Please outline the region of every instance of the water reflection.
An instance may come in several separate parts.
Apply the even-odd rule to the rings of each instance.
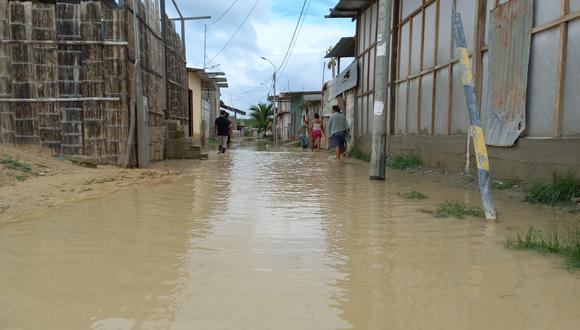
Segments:
[[[139,187],[33,216],[0,228],[0,324],[2,328],[59,329],[371,329],[515,329],[539,328],[575,329],[580,319],[577,312],[580,277],[553,266],[553,261],[531,254],[520,254],[505,250],[501,243],[507,230],[502,226],[482,227],[480,220],[435,219],[417,209],[430,208],[445,199],[471,199],[473,191],[444,187],[417,175],[392,173],[386,183],[368,181],[368,166],[355,160],[334,161],[332,155],[262,147],[240,148],[226,155],[212,154],[209,161],[170,161],[155,166],[181,169],[186,173],[174,182]],[[539,221],[549,214],[499,201],[498,206],[511,225]],[[432,198],[419,203],[398,198],[396,191],[419,190]]]

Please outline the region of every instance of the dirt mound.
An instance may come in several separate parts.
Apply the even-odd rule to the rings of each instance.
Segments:
[[[53,157],[45,150],[33,147],[16,147],[4,145],[0,145],[0,187],[15,184],[13,183],[24,181],[30,178],[40,176],[47,176],[59,174],[75,169],[75,167],[69,161],[61,160]]]

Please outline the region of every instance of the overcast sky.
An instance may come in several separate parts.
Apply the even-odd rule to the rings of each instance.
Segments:
[[[208,67],[218,64],[212,71],[225,71],[230,87],[222,90],[222,101],[244,110],[258,102],[264,102],[272,81],[273,67],[259,57],[263,56],[271,60],[276,66],[280,66],[288,47],[303,4],[303,0],[238,0],[229,12],[220,20],[208,28],[207,39],[207,51]],[[293,91],[312,90],[321,90],[325,50],[336,43],[342,37],[354,35],[355,26],[350,19],[325,19],[324,15],[329,14],[329,8],[336,6],[337,0],[311,0],[306,17],[288,63],[278,79],[277,92]],[[187,60],[189,67],[203,68],[203,58],[204,24],[211,24],[229,8],[237,0],[176,0],[184,16],[212,16],[212,20],[198,21],[189,21],[186,25]],[[238,28],[257,1],[258,2],[245,24],[224,50],[216,56]],[[176,17],[171,1],[167,1],[167,10],[170,16]],[[332,74],[326,69],[325,80]],[[346,68],[347,62],[341,65]]]

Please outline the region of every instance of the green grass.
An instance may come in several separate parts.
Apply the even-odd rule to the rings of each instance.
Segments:
[[[560,235],[556,226],[552,226],[545,232],[538,230],[532,226],[524,233],[518,232],[515,238],[507,239],[505,242],[506,247],[516,249],[531,250],[543,253],[557,254],[565,257],[568,266],[572,269],[580,269],[580,227],[574,230],[570,230],[564,235]]]
[[[471,206],[466,203],[453,200],[451,201],[446,201],[438,205],[436,210],[428,210],[422,209],[421,211],[425,213],[433,214],[437,218],[443,218],[454,217],[460,219],[464,219],[468,216],[477,217],[484,217],[484,213],[482,209],[478,207]]]
[[[218,144],[217,139],[215,137],[212,137],[208,138],[208,146],[213,147],[211,146],[216,147],[218,146]]]
[[[361,160],[366,162],[370,162],[371,158],[371,156],[370,155],[365,153],[359,149],[355,147],[354,147],[348,152],[348,156],[355,159]]]
[[[6,169],[18,171],[28,174],[33,172],[32,168],[28,163],[14,159],[10,157],[5,157],[1,159],[0,160],[0,164],[2,164]]]
[[[516,181],[512,180],[495,180],[493,181],[492,182],[492,187],[495,189],[500,190],[504,190],[511,189],[517,186],[518,184]]]
[[[419,168],[424,165],[422,160],[419,156],[410,154],[408,155],[401,155],[393,156],[388,163],[388,166],[393,169],[406,170]]]
[[[535,204],[544,204],[553,206],[559,204],[571,204],[573,198],[580,196],[580,186],[572,174],[568,174],[565,176],[556,176],[551,184],[536,184],[528,191],[524,200],[527,202]]]
[[[410,200],[420,200],[427,199],[427,196],[420,192],[415,191],[412,191],[408,192],[397,192],[397,195],[405,199]]]

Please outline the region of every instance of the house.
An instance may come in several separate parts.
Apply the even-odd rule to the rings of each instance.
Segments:
[[[323,105],[322,118],[325,126],[331,114],[331,110],[334,105],[338,106],[346,117],[350,127],[354,129],[356,125],[355,104],[356,91],[358,84],[358,61],[354,60],[341,72],[341,60],[344,58],[353,58],[355,55],[355,37],[344,37],[331,49],[325,57],[337,61],[338,75],[332,79],[324,83],[323,88]],[[355,139],[352,139],[347,147],[349,151],[353,147]],[[321,147],[326,147],[328,141],[323,139]]]
[[[187,68],[188,78],[188,85],[189,125],[188,133],[193,139],[195,143],[204,147],[207,146],[207,140],[213,133],[213,123],[220,109],[220,87],[227,87],[227,81],[225,77],[221,77],[215,73],[209,73],[202,69],[196,68]]]
[[[290,92],[280,93],[277,97],[278,101],[277,122],[276,121],[277,127],[278,138],[283,141],[292,141],[298,139],[303,120],[312,121],[314,114],[322,110],[321,104],[322,94],[320,91],[304,91],[302,92]]]
[[[465,163],[466,143],[469,121],[461,78],[461,69],[458,52],[455,48],[451,22],[453,6],[461,14],[469,56],[473,64],[477,101],[480,109],[493,175],[497,177],[538,180],[549,180],[555,175],[580,166],[580,97],[577,87],[580,68],[580,48],[576,47],[580,21],[580,7],[576,1],[500,0],[394,0],[391,14],[390,56],[388,86],[374,86],[378,11],[378,1],[340,0],[330,11],[328,18],[348,18],[356,21],[355,54],[358,67],[358,81],[354,96],[354,130],[355,145],[364,152],[370,153],[375,88],[387,88],[389,119],[389,154],[411,153],[420,154],[426,164],[453,170],[461,170]]]

